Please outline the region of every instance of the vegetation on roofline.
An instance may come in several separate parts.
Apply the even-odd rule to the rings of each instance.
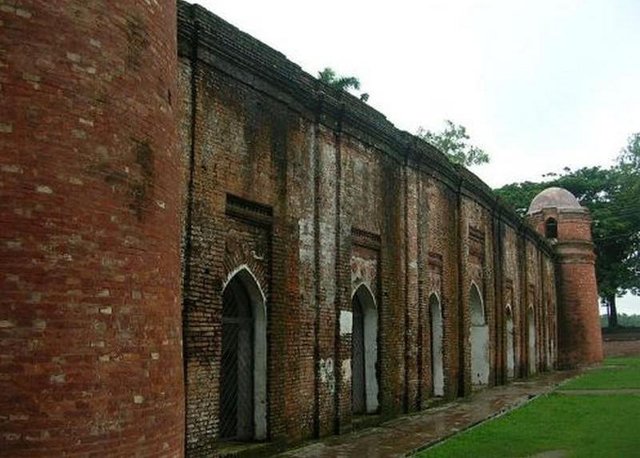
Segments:
[[[369,97],[369,93],[359,93],[361,84],[359,78],[352,76],[339,75],[330,67],[326,67],[322,71],[318,72],[318,79],[324,83],[338,90],[341,90],[353,93],[355,91],[354,95],[358,96],[364,102],[368,101]]]
[[[488,163],[490,159],[489,155],[482,149],[470,143],[470,138],[465,127],[450,120],[445,120],[445,127],[442,131],[436,132],[420,127],[415,135],[435,146],[448,156],[452,162],[468,167]]]
[[[474,165],[478,165],[488,163],[490,159],[488,154],[482,149],[474,145],[469,142],[470,138],[465,127],[449,120],[445,120],[445,128],[441,131],[437,132],[420,127],[416,133],[417,136],[438,148],[454,163],[468,167]],[[362,101],[367,102],[369,98],[369,93],[360,92],[361,84],[359,78],[354,76],[339,75],[335,70],[330,67],[326,67],[318,73],[318,79],[322,82],[338,90],[350,92],[359,97]]]

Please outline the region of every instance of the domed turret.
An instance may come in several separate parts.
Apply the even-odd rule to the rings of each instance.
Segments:
[[[591,234],[591,220],[588,210],[582,206],[573,194],[565,189],[557,187],[550,187],[539,193],[533,200],[528,210],[527,219],[532,226],[555,246],[558,267],[557,288],[559,301],[558,314],[558,347],[559,363],[561,367],[574,367],[598,362],[602,360],[602,341],[599,318],[597,287],[595,272],[595,257]]]
[[[532,201],[527,214],[531,214],[544,210],[542,209],[554,208],[560,210],[576,210],[583,211],[584,209],[574,195],[566,189],[558,187],[550,187],[539,193]]]

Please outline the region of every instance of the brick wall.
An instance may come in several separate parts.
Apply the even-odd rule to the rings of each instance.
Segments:
[[[219,452],[223,291],[233,278],[248,280],[264,301],[266,344],[264,350],[266,440],[279,447],[352,429],[359,420],[352,413],[352,295],[361,284],[371,292],[377,316],[377,374],[379,406],[375,421],[424,408],[433,399],[429,297],[437,296],[443,313],[445,399],[468,394],[472,390],[469,293],[474,283],[482,296],[487,325],[489,386],[505,382],[505,305],[513,306],[518,377],[528,374],[527,307],[532,306],[536,332],[536,371],[549,368],[551,337],[556,335],[553,251],[549,245],[497,200],[488,187],[467,170],[453,165],[437,149],[394,127],[384,116],[350,95],[321,84],[282,55],[197,6],[179,3],[177,53],[174,8],[122,0],[103,5],[36,1],[1,6],[3,65],[0,69],[2,100],[0,185],[2,294],[2,396],[2,449],[27,456],[58,454],[169,455],[211,456]],[[562,270],[571,291],[580,275]]]
[[[249,265],[268,297],[268,442],[285,444],[351,430],[358,419],[352,413],[352,336],[350,331],[354,290],[363,283],[374,297],[378,316],[377,361],[379,420],[426,407],[432,396],[429,296],[436,293],[443,309],[445,397],[451,399],[471,392],[471,368],[469,294],[472,282],[478,286],[485,307],[489,339],[489,385],[505,382],[504,307],[509,300],[516,317],[518,358],[523,376],[526,368],[525,325],[527,294],[535,298],[536,324],[544,318],[541,310],[542,262],[552,256],[550,247],[499,202],[477,177],[451,164],[436,149],[393,127],[383,116],[351,96],[320,84],[283,56],[199,7],[179,4],[180,82],[185,94],[183,104],[192,122],[182,122],[182,145],[192,170],[191,201],[185,222],[185,355],[187,370],[187,449],[190,454],[205,457],[225,445],[218,438],[221,319],[221,299],[225,282],[237,266]],[[246,213],[241,221],[229,208],[230,199],[239,199],[245,206],[269,209],[271,219],[258,230],[249,229],[259,223]],[[546,335],[541,331],[537,342],[542,349]]]
[[[175,147],[177,111],[175,4],[116,0],[107,2],[59,1],[0,2],[0,275],[0,454],[14,456],[180,456],[183,452],[184,430],[183,376],[181,352],[179,217],[182,205],[183,175]]]

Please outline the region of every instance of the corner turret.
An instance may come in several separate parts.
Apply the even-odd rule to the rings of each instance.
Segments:
[[[555,246],[557,261],[558,323],[558,350],[560,368],[570,368],[602,362],[603,355],[598,305],[597,285],[595,273],[595,257],[591,234],[591,218],[587,208],[582,207],[574,195],[565,189],[557,187],[550,187],[537,195],[531,203],[527,216],[529,223]]]

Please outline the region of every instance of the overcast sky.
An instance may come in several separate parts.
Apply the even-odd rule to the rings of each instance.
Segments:
[[[341,74],[357,76],[370,96],[369,103],[398,127],[414,133],[420,125],[433,130],[442,129],[445,118],[466,126],[473,142],[490,153],[492,163],[471,169],[494,188],[513,181],[538,180],[543,173],[561,170],[564,166],[611,165],[629,135],[640,130],[640,0],[549,0],[527,1],[510,0],[336,1],[308,2],[297,0],[250,1],[246,0],[197,0],[201,5],[279,51],[313,75],[328,65]],[[622,311],[640,312],[639,298],[622,300]]]

